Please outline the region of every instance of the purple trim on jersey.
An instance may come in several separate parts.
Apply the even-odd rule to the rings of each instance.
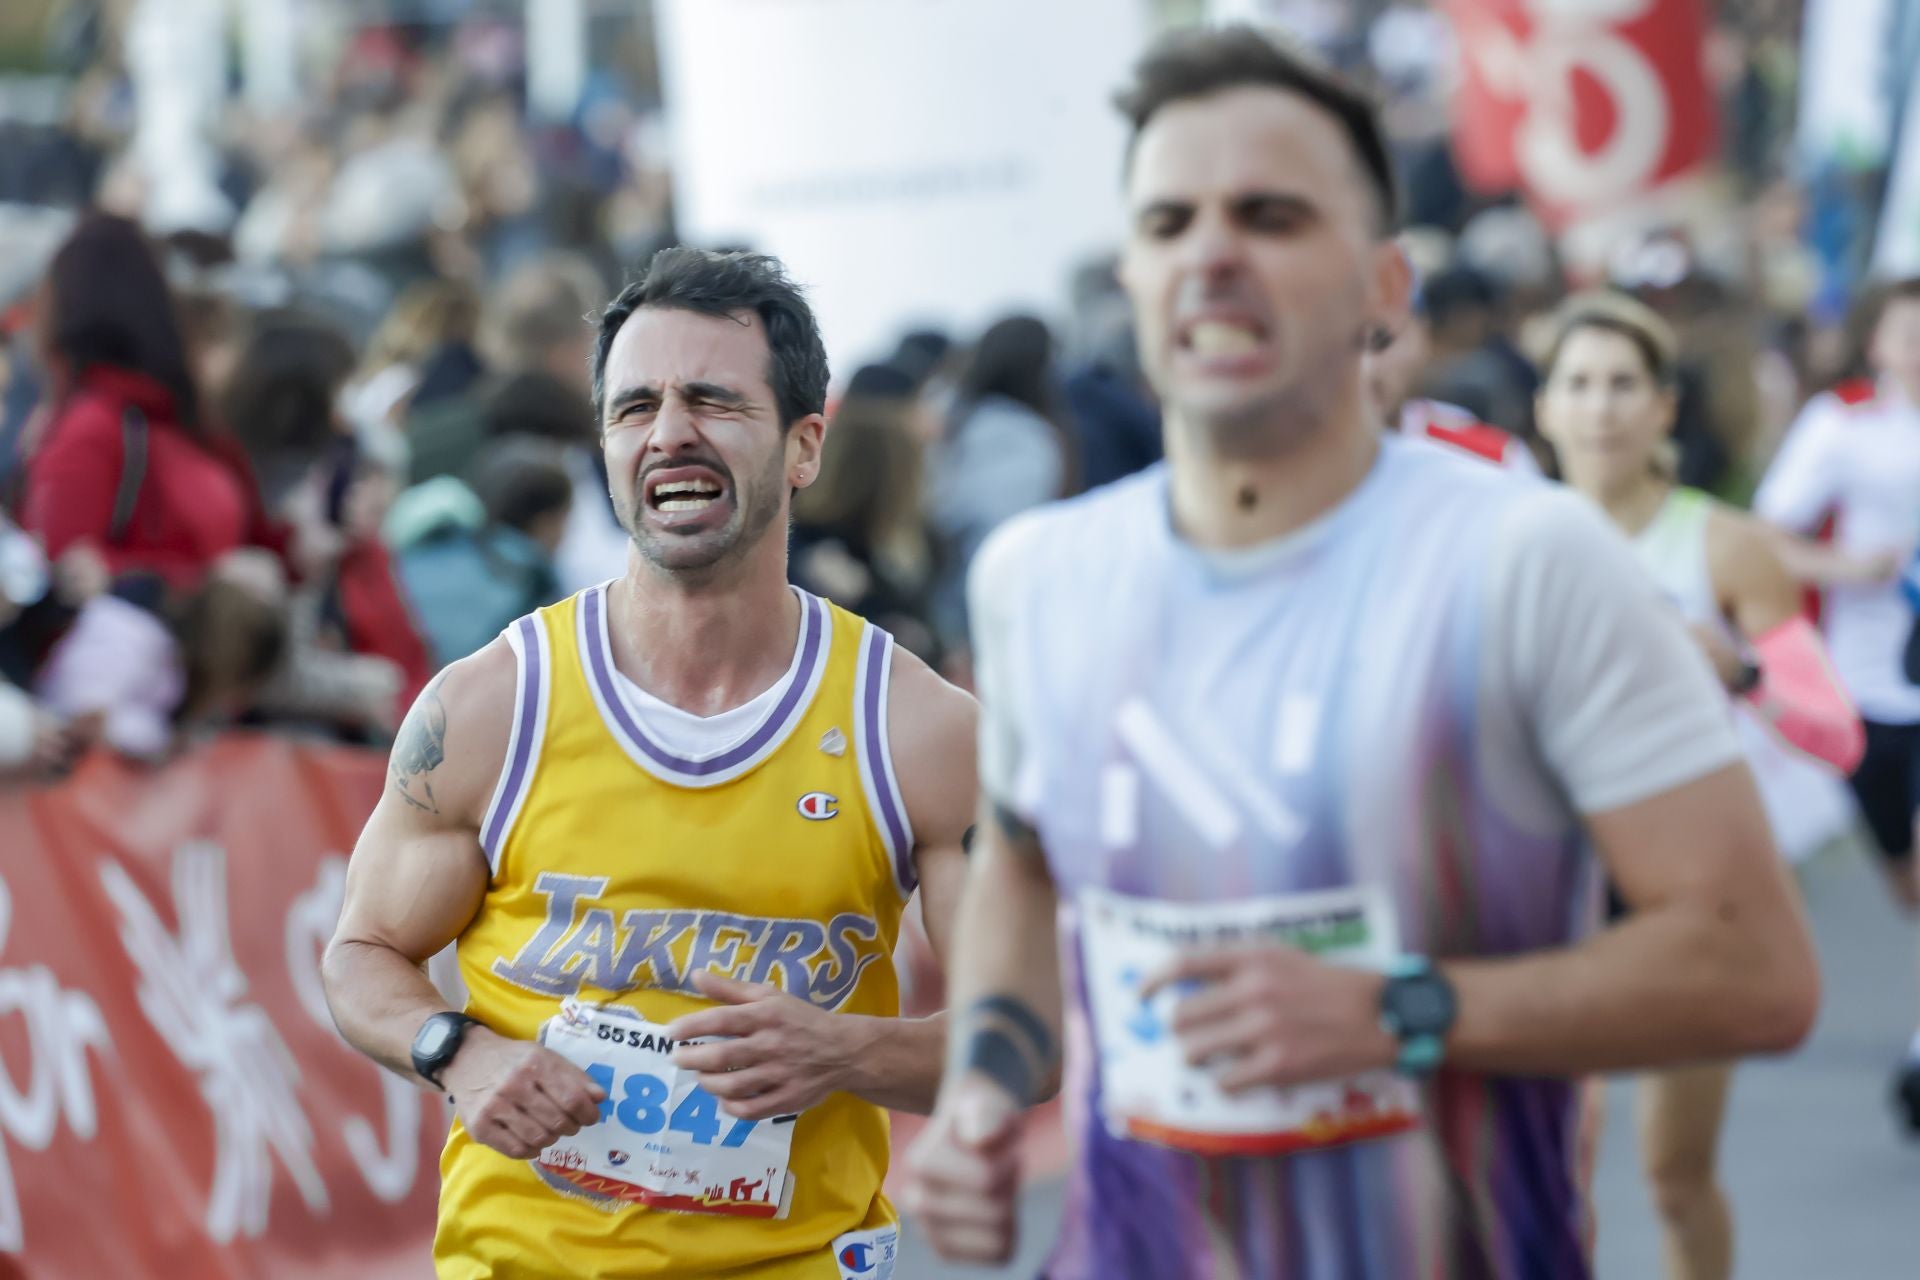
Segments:
[[[868,762],[873,772],[877,805],[894,852],[896,876],[901,887],[910,893],[916,883],[913,851],[905,822],[894,799],[897,785],[880,711],[881,696],[891,668],[886,659],[892,638],[880,628],[868,625],[864,642],[867,647],[866,687],[860,693],[867,746],[872,759]]]
[[[538,699],[541,680],[541,650],[537,628],[541,625],[534,616],[520,618],[516,625],[520,641],[520,684],[518,700],[518,731],[513,742],[506,784],[480,842],[490,864],[497,865],[500,841],[509,816],[516,808],[516,800],[524,786],[533,744],[540,730]]]
[[[602,629],[603,587],[586,592],[582,600],[589,672],[607,710],[630,741],[661,768],[702,779],[735,767],[752,758],[786,729],[811,684],[816,667],[821,660],[822,606],[816,597],[804,593],[800,661],[780,701],[746,739],[716,756],[699,761],[675,754],[649,737],[627,708],[614,681]]]

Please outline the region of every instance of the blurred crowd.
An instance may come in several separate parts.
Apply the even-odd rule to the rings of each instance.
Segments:
[[[155,220],[152,177],[131,158],[128,93],[111,5],[75,5],[57,31],[68,72],[58,111],[29,120],[0,116],[0,470],[0,770],[56,774],[96,739],[138,759],[161,760],[195,736],[237,724],[272,724],[364,743],[383,740],[436,669],[478,649],[518,614],[623,571],[627,541],[608,500],[589,379],[592,315],[653,250],[676,241],[657,106],[619,75],[595,72],[572,119],[535,126],[525,111],[522,37],[506,20],[370,24],[349,29],[318,93],[293,113],[254,115],[236,99],[216,136],[224,215]],[[908,331],[883,359],[840,373],[821,478],[795,501],[792,574],[800,585],[878,621],[956,680],[968,679],[963,575],[987,532],[1022,509],[1117,479],[1159,458],[1159,412],[1138,368],[1125,296],[1109,259],[1075,271],[1057,316],[1009,315],[976,332]],[[1802,403],[1860,369],[1852,284],[1833,293],[1830,266],[1858,248],[1819,249],[1816,196],[1787,173],[1795,5],[1730,6],[1713,40],[1735,216],[1717,241],[1676,226],[1639,227],[1605,254],[1605,281],[1650,303],[1681,332],[1679,479],[1744,502]],[[1549,472],[1554,462],[1532,423],[1542,320],[1581,279],[1522,201],[1471,195],[1455,170],[1444,129],[1445,25],[1425,4],[1388,3],[1333,54],[1384,95],[1408,195],[1406,246],[1421,279],[1419,317],[1374,362],[1373,393],[1389,426],[1437,406],[1509,433]]]

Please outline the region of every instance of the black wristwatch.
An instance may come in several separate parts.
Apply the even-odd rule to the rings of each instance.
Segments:
[[[429,1016],[416,1034],[411,1047],[411,1059],[414,1070],[437,1088],[441,1088],[441,1074],[457,1054],[469,1027],[478,1025],[477,1020],[459,1012],[446,1011]]]
[[[1745,696],[1759,687],[1764,677],[1764,669],[1751,653],[1742,653],[1742,670],[1729,691],[1736,696]]]
[[[1398,1040],[1400,1046],[1396,1068],[1403,1075],[1422,1076],[1432,1073],[1444,1055],[1444,1040],[1455,1019],[1458,1004],[1451,982],[1424,957],[1410,956],[1399,959],[1390,969],[1380,997],[1381,1025]]]

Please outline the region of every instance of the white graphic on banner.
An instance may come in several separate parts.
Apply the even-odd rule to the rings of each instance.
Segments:
[[[1530,0],[1531,37],[1522,43],[1502,23],[1488,22],[1478,38],[1464,43],[1486,80],[1500,97],[1524,102],[1527,108],[1516,139],[1518,160],[1528,186],[1549,203],[1585,207],[1606,205],[1643,189],[1654,179],[1667,145],[1671,114],[1664,80],[1638,47],[1609,28],[1641,17],[1650,0]],[[1576,72],[1583,72],[1602,88],[1618,117],[1605,145],[1593,152],[1584,151],[1577,138],[1573,86]]]
[[[19,1077],[0,1059],[0,1252],[21,1252],[25,1246],[25,1225],[7,1151],[10,1141],[36,1151],[50,1146],[62,1118],[75,1136],[91,1141],[99,1130],[87,1050],[105,1051],[111,1042],[98,1005],[82,991],[62,989],[51,968],[38,966],[0,969],[0,1020],[18,1014],[27,1027],[28,1063],[24,1077]],[[11,925],[12,897],[4,880],[0,880],[0,952],[4,952]]]
[[[309,1209],[324,1215],[329,1207],[327,1191],[312,1154],[313,1134],[298,1100],[299,1067],[262,1006],[245,1000],[249,987],[233,956],[228,916],[224,851],[212,844],[193,841],[176,850],[172,866],[172,895],[178,933],[170,933],[148,899],[123,868],[110,860],[101,864],[102,883],[121,916],[120,938],[142,978],[136,995],[147,1018],[182,1064],[199,1074],[201,1091],[215,1122],[216,1163],[204,1224],[211,1239],[224,1244],[240,1233],[255,1238],[266,1230],[273,1183],[272,1157],[278,1157]]]
[[[342,1138],[368,1187],[382,1202],[399,1203],[412,1191],[419,1163],[421,1091],[389,1072],[373,1068],[379,1076],[383,1095],[385,1140],[363,1116],[349,1115],[341,1125]],[[314,1022],[329,1033],[336,1032],[320,979],[319,959],[335,928],[343,902],[347,859],[334,853],[321,861],[314,886],[296,897],[286,920],[285,946],[288,971],[301,1004]]]

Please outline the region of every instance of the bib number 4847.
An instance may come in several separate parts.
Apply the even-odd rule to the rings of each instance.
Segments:
[[[605,1063],[592,1063],[584,1071],[607,1095],[599,1106],[601,1124],[611,1120],[634,1134],[653,1135],[664,1129],[685,1134],[695,1143],[708,1147],[717,1141],[722,1148],[742,1147],[759,1122],[730,1117],[725,1137],[721,1138],[722,1118],[717,1098],[696,1084],[668,1114],[666,1109],[671,1093],[668,1083],[656,1075],[640,1072],[627,1074],[617,1091],[615,1067]]]
[[[671,1061],[675,1042],[660,1028],[625,1010],[569,1003],[543,1028],[542,1043],[576,1064],[604,1093],[595,1123],[545,1149],[537,1162],[550,1180],[560,1178],[588,1196],[644,1204],[654,1209],[776,1218],[784,1212],[791,1183],[787,1167],[797,1116],[783,1116],[760,1122],[728,1116],[717,1098]]]

